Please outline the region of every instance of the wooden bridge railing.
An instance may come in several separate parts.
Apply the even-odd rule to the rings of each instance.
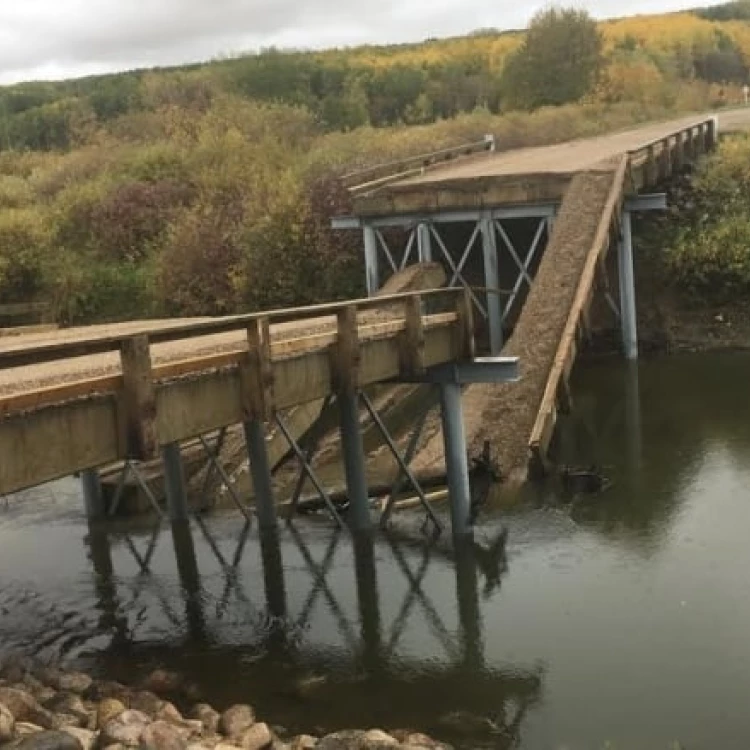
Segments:
[[[224,426],[254,419],[266,419],[276,410],[322,398],[329,393],[411,375],[432,365],[472,358],[474,350],[473,310],[467,289],[447,288],[209,320],[126,334],[92,336],[82,340],[40,343],[26,348],[20,343],[0,349],[0,369],[57,363],[63,378],[67,359],[119,351],[120,372],[0,396],[0,495],[85,469],[128,458],[145,459],[157,456],[160,446],[193,438]],[[242,330],[247,343],[235,349],[153,366],[151,353],[153,344]],[[442,312],[426,313],[424,307],[434,308],[437,302]]]
[[[710,150],[716,145],[718,137],[718,123],[716,118],[712,117],[665,136],[644,144],[628,152],[629,170],[632,189],[636,191],[642,188],[652,186],[668,178],[687,163]]]
[[[495,146],[494,136],[488,136],[481,140],[416,156],[377,165],[350,173],[343,176],[342,181],[352,194],[356,194],[385,186],[391,182],[419,175],[426,171],[443,165],[447,162],[475,154],[494,150]]]

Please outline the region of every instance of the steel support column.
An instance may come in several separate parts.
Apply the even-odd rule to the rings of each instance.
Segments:
[[[243,424],[255,499],[256,511],[261,529],[271,529],[277,526],[277,518],[273,492],[271,471],[267,453],[264,424],[259,419],[252,419]]]
[[[164,474],[166,495],[169,512],[169,516],[172,521],[186,521],[189,516],[186,487],[181,452],[179,443],[173,442],[162,447],[162,456],[164,467]]]
[[[370,224],[363,225],[364,250],[366,275],[366,287],[368,296],[374,296],[378,290],[379,286],[378,246],[378,242],[375,230]]]
[[[619,282],[620,294],[620,314],[623,346],[625,357],[631,360],[638,359],[638,343],[637,332],[635,287],[632,236],[631,214],[628,210],[622,212],[622,237],[618,247]]]
[[[472,533],[471,518],[469,471],[462,409],[460,384],[446,382],[440,384],[441,413],[452,526],[454,538]]]
[[[352,390],[344,390],[337,395],[340,414],[340,430],[346,480],[350,506],[348,517],[351,528],[356,531],[369,530],[372,526],[369,505],[369,495],[365,467],[365,456],[359,418],[359,398],[357,392]]]
[[[432,252],[430,230],[429,225],[425,222],[420,222],[417,227],[417,238],[418,258],[420,263],[432,262]]]
[[[488,290],[499,290],[498,253],[494,223],[491,217],[481,218],[481,227],[484,262],[485,285]],[[502,306],[499,294],[491,291],[487,293],[487,304],[490,345],[490,353],[495,356],[501,351],[503,343],[502,328]]]
[[[98,469],[85,469],[81,474],[81,480],[84,499],[86,516],[90,520],[95,520],[103,518],[106,514],[106,509],[104,505],[100,475]]]

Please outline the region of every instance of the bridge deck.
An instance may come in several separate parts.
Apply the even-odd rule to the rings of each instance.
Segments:
[[[0,347],[0,372],[3,378],[0,405],[0,494],[6,494],[72,473],[129,458],[152,458],[160,446],[181,441],[251,419],[268,417],[274,409],[284,409],[325,397],[336,389],[408,377],[425,367],[469,358],[473,343],[469,300],[463,291],[453,289],[391,296],[254,315],[148,327],[126,326],[126,330],[60,333],[57,337],[26,337]],[[447,298],[448,305],[427,315],[421,308],[423,298],[434,309],[436,297]]]
[[[625,154],[631,154],[631,165],[637,174],[648,161],[648,147],[653,146],[657,158],[664,144],[673,145],[675,137],[682,132],[697,134],[701,124],[706,122],[707,115],[697,115],[643,126],[621,132],[554,145],[505,151],[476,153],[445,164],[439,161],[428,166],[421,175],[418,169],[398,175],[389,181],[379,180],[357,186],[353,213],[362,217],[367,217],[429,211],[485,208],[511,204],[559,202],[573,174],[601,166]],[[750,108],[724,112],[717,116],[720,130],[724,132],[750,128]]]

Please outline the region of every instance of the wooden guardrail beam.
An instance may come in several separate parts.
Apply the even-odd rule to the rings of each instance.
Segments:
[[[388,308],[412,296],[414,292],[403,292],[397,294],[363,298],[341,302],[319,304],[296,308],[287,308],[190,323],[179,324],[165,328],[146,328],[136,333],[146,335],[151,344],[162,343],[247,329],[255,321],[268,318],[270,325],[333,316],[348,306],[353,305],[361,312]],[[49,341],[28,346],[21,342],[0,348],[0,368],[19,367],[65,359],[104,353],[119,350],[121,342],[137,334],[131,332],[118,334],[97,335],[71,341]],[[423,298],[457,295],[462,293],[461,289],[452,287],[419,291]]]

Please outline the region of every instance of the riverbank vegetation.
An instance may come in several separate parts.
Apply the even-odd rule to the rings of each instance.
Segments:
[[[484,30],[462,38],[433,40],[418,44],[305,53],[266,52],[175,69],[142,71],[57,83],[36,83],[0,88],[0,301],[51,300],[57,321],[69,323],[164,315],[220,314],[362,294],[358,236],[331,232],[330,215],[346,210],[348,198],[337,177],[351,169],[494,134],[501,149],[555,142],[624,127],[641,121],[739,102],[750,64],[750,3],[745,0],[700,11],[595,23],[584,13],[552,7],[536,16],[528,33]],[[675,262],[690,257],[676,242]],[[558,72],[551,88],[549,70]]]

